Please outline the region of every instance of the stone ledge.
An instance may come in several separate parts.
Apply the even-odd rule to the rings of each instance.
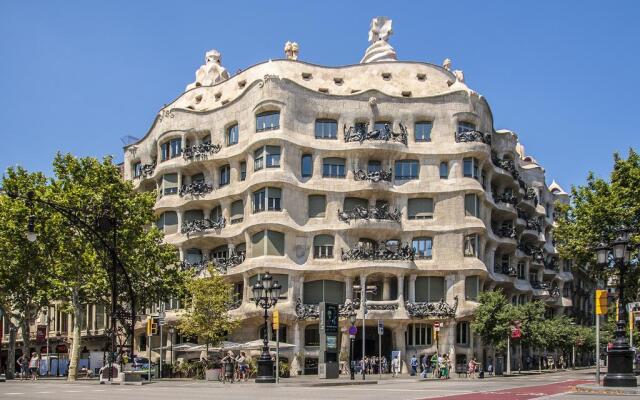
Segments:
[[[593,384],[580,384],[576,386],[576,391],[582,393],[604,394],[611,395],[640,395],[640,388],[620,387],[607,387],[599,385]]]

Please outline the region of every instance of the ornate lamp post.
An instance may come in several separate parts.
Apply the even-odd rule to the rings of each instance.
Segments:
[[[171,378],[173,377],[174,363],[174,356],[173,347],[174,339],[175,329],[172,325],[169,330],[170,340],[171,363]]]
[[[353,358],[353,350],[354,346],[355,336],[356,329],[355,324],[357,320],[357,315],[355,311],[351,310],[349,314],[349,319],[351,326],[349,333],[350,339],[349,363],[350,367],[350,379],[353,380],[355,379],[355,368]]]
[[[618,292],[619,305],[618,310],[618,318],[613,346],[607,353],[608,359],[608,369],[603,381],[603,386],[633,387],[637,387],[637,381],[633,372],[633,360],[634,354],[630,347],[625,330],[626,325],[624,295],[624,281],[628,266],[630,265],[632,246],[630,246],[630,233],[628,229],[623,228],[618,231],[616,239],[609,244],[605,243],[599,244],[595,249],[597,261],[598,265],[602,268],[610,267],[619,269]]]
[[[275,383],[276,380],[273,374],[273,362],[269,352],[268,329],[268,317],[267,310],[275,306],[279,298],[282,287],[277,281],[273,281],[272,276],[267,272],[259,281],[254,284],[252,289],[255,305],[264,309],[264,324],[265,330],[263,350],[258,362],[258,368],[257,375],[255,383]]]

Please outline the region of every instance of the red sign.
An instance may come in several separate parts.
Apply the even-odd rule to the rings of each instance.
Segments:
[[[39,325],[37,326],[36,335],[36,342],[39,343],[44,343],[46,340],[47,326],[45,325]]]
[[[514,339],[520,339],[522,334],[520,329],[515,327],[512,327],[511,332],[511,338]]]
[[[60,344],[56,346],[56,352],[59,353],[67,353],[68,351],[67,346],[64,344]]]
[[[433,328],[439,328],[440,326],[440,322],[434,322],[433,326],[435,327]]]

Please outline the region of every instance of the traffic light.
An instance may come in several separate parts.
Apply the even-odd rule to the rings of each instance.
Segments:
[[[158,334],[158,323],[159,318],[157,317],[149,317],[147,320],[147,327],[146,325],[147,336],[154,336]]]
[[[595,307],[596,315],[605,315],[607,312],[607,304],[608,306],[607,298],[608,294],[606,290],[596,290],[595,301]]]

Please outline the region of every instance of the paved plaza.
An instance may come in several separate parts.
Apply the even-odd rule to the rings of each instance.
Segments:
[[[552,398],[557,399],[599,399],[605,397],[601,394],[591,394],[575,393],[575,385],[593,380],[593,370],[559,372],[551,374],[517,376],[513,377],[495,377],[482,380],[452,379],[447,381],[421,380],[405,376],[394,380],[384,379],[376,383],[350,385],[349,379],[340,379],[336,382],[344,386],[328,386],[326,382],[318,379],[292,378],[283,380],[281,384],[256,384],[252,382],[237,384],[226,384],[187,380],[165,381],[139,386],[100,385],[95,381],[80,381],[72,384],[61,380],[40,380],[36,382],[25,382],[13,381],[0,384],[0,399],[44,399],[61,398],[66,400],[83,399],[99,400],[104,399],[112,399],[116,396],[137,399],[186,399],[191,400],[228,398],[236,400],[275,399],[307,399],[311,400],[342,399],[366,400],[377,399],[417,399],[446,398],[452,400],[499,400],[516,399],[520,400]],[[624,398],[634,398],[631,396],[606,396],[607,399]]]

